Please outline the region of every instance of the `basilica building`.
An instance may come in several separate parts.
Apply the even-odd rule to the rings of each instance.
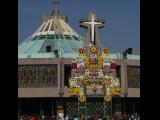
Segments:
[[[99,29],[105,27],[105,21],[101,19],[97,16],[95,11],[90,11],[87,17],[81,19],[79,23],[82,28],[87,31],[83,37],[78,34],[68,23],[67,17],[60,11],[58,3],[54,3],[53,9],[50,15],[45,15],[42,23],[34,33],[21,43],[18,46],[18,112],[20,116],[25,113],[30,114],[34,113],[39,114],[44,114],[57,115],[60,113],[65,116],[68,113],[70,118],[74,113],[80,112],[78,110],[78,97],[70,95],[69,91],[70,87],[69,79],[73,76],[73,68],[76,67],[72,64],[78,53],[80,49],[90,45],[100,46],[100,39]],[[132,48],[128,48],[123,54],[117,53],[109,53],[110,58],[114,60],[116,65],[114,69],[116,77],[119,78],[120,86],[121,90],[121,94],[112,98],[111,104],[112,114],[117,112],[121,113],[125,112],[132,113],[140,113],[140,55],[132,55]],[[99,95],[94,97],[92,96],[87,96],[86,98],[85,111],[88,115],[93,116],[95,112],[96,112],[104,116],[104,101],[103,96]]]

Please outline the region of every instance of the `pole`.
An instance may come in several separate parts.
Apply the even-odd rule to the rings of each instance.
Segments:
[[[126,58],[124,58],[124,76],[125,74],[124,79],[125,83],[124,90],[124,94],[123,92],[124,98],[124,103],[123,101],[124,104],[123,109],[124,111],[122,112],[127,112],[126,109],[127,111],[126,104],[126,100],[128,92],[128,88],[127,83],[128,85],[127,80],[127,65]]]
[[[111,119],[112,117],[112,109],[113,111],[112,106],[112,97],[111,100]]]
[[[52,100],[52,117],[53,115],[53,98]]]
[[[86,97],[85,110],[86,113],[85,118],[87,120],[87,97]]]
[[[21,109],[20,100],[17,101],[19,101],[18,104],[18,115],[19,117],[21,113]]]
[[[104,102],[103,105],[104,103],[104,120],[105,118],[105,100],[103,98]]]
[[[40,98],[40,115],[42,115],[42,111],[43,107],[42,109],[43,104],[42,106],[42,100]]]
[[[78,115],[77,113],[78,116],[78,120],[79,118],[79,94],[78,97]]]

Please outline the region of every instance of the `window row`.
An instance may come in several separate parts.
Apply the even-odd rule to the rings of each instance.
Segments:
[[[19,65],[18,68],[18,87],[53,87],[57,86],[58,78],[57,73],[57,65],[53,64],[55,65]],[[126,75],[127,73],[128,88],[139,88],[140,86],[140,67],[138,66],[128,66]],[[64,68],[64,86],[69,86],[69,79],[71,76],[71,66],[69,65],[65,65]],[[121,68],[122,67],[118,66],[116,68],[116,75],[120,80],[120,84],[121,82]]]
[[[53,87],[57,86],[57,65],[19,65],[18,68],[18,87],[24,87],[22,88],[29,87]]]

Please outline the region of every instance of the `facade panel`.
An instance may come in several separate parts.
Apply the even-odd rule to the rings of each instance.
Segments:
[[[48,87],[56,87],[57,85],[57,65],[55,64],[51,65],[19,65],[18,68],[18,87],[21,88],[31,88]]]

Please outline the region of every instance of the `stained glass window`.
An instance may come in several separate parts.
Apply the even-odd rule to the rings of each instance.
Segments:
[[[138,66],[127,66],[127,72],[128,86],[130,88],[139,88],[140,86],[140,67]]]
[[[19,88],[23,87],[21,88],[30,87],[28,88],[37,87],[53,87],[57,86],[57,65],[55,64],[53,65],[19,65],[18,68],[18,86]]]

